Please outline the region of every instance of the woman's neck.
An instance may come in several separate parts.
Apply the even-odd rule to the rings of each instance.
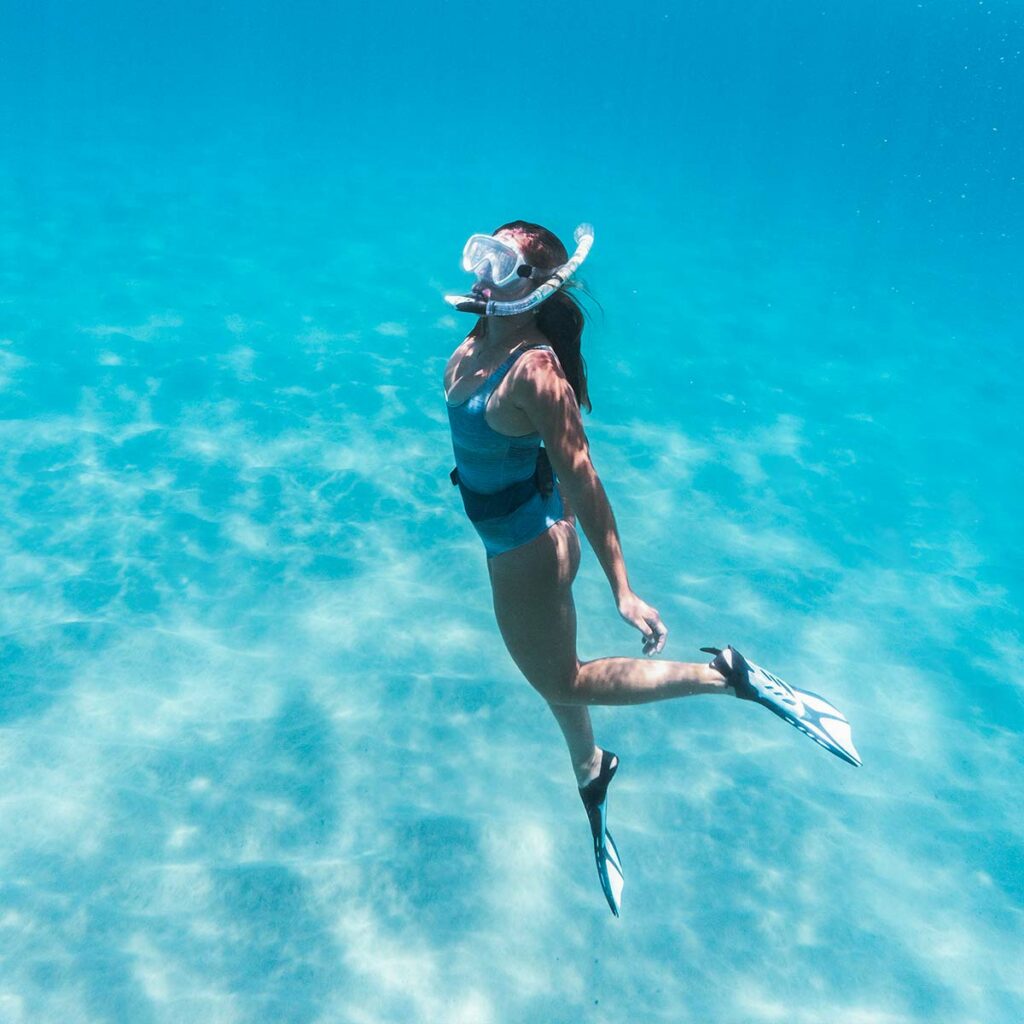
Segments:
[[[525,313],[505,317],[491,316],[486,319],[483,332],[477,340],[479,348],[483,353],[513,348],[524,339],[537,333],[535,312],[529,311]]]

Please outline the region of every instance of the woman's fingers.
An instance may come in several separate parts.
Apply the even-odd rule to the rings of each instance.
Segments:
[[[668,631],[661,619],[658,611],[631,592],[619,602],[618,609],[623,618],[641,632],[644,654],[659,654],[664,647]]]
[[[668,630],[660,618],[657,612],[651,609],[652,614],[645,618],[645,625],[648,629],[643,639],[644,653],[649,655],[660,653],[664,647],[667,637]]]
[[[667,637],[667,629],[662,625],[654,626],[651,634],[644,639],[644,650],[645,654],[658,654],[663,650]]]

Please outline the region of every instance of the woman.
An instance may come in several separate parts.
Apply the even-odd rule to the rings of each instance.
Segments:
[[[619,760],[596,744],[587,706],[637,704],[696,694],[727,694],[760,701],[846,760],[859,763],[846,726],[845,743],[835,737],[846,720],[821,698],[800,692],[746,661],[732,649],[707,649],[716,656],[710,664],[607,657],[581,663],[576,650],[576,616],[571,588],[580,562],[579,521],[609,581],[619,614],[641,632],[644,655],[660,654],[669,634],[656,609],[631,590],[613,513],[590,456],[580,408],[590,409],[585,366],[581,353],[582,311],[563,286],[588,253],[593,230],[584,224],[575,235],[580,246],[572,260],[558,238],[540,225],[514,220],[488,236],[473,235],[464,249],[463,268],[478,277],[471,295],[446,297],[457,309],[483,314],[445,366],[444,385],[456,460],[453,482],[459,482],[467,513],[484,542],[497,623],[509,653],[526,678],[546,700],[563,733],[594,834],[599,874],[612,911],[617,914],[622,879],[617,855],[604,826],[606,792]]]

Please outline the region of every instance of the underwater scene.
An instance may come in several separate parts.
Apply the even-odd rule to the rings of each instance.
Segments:
[[[656,1024],[1015,1024],[1024,1020],[1024,641],[1021,634],[1024,363],[1024,7],[1015,0],[802,0],[522,5],[380,3],[7,0],[0,54],[0,1024]],[[592,411],[583,415],[592,461],[615,515],[630,583],[669,627],[662,659],[706,663],[700,648],[733,646],[792,685],[826,695],[849,719],[862,767],[843,762],[755,703],[701,698],[591,709],[597,741],[622,759],[606,807],[626,881],[616,918],[595,870],[595,845],[557,722],[508,654],[496,621],[484,549],[448,476],[454,462],[443,380],[448,359],[476,322],[443,301],[473,283],[459,263],[465,239],[519,218],[549,227],[572,252],[576,225],[594,225],[593,249],[576,276]],[[643,655],[581,528],[582,562],[574,585],[580,660]]]

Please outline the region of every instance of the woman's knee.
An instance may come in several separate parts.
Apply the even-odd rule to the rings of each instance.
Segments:
[[[551,705],[571,705],[583,703],[579,698],[577,685],[580,663],[577,658],[575,664],[566,666],[559,671],[541,670],[524,671],[524,675],[537,692]]]

